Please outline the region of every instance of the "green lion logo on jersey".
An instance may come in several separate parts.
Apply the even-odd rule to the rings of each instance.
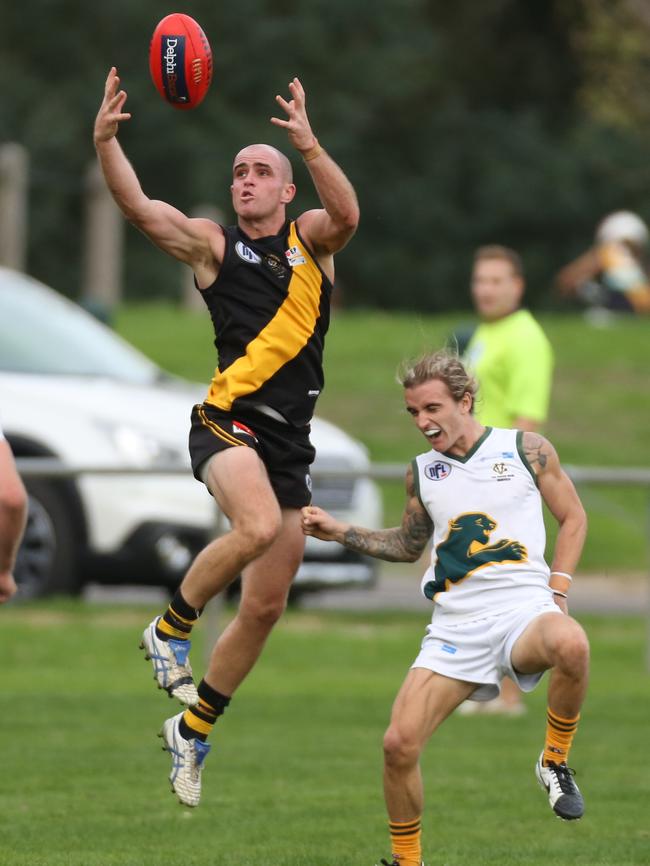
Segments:
[[[527,560],[527,548],[520,542],[509,539],[501,539],[495,543],[488,544],[490,536],[497,526],[496,521],[484,513],[467,513],[449,521],[449,531],[447,537],[436,546],[437,559],[435,567],[435,580],[428,581],[424,589],[425,596],[432,599],[436,593],[448,589],[450,583],[457,583],[463,580],[479,569],[494,563],[519,562]]]

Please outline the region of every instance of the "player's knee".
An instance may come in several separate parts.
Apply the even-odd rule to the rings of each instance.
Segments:
[[[576,621],[571,621],[571,627],[564,630],[563,634],[559,636],[554,646],[555,666],[566,672],[575,676],[584,675],[588,669],[590,652],[588,639],[582,627]]]
[[[263,598],[253,597],[242,598],[239,610],[239,616],[247,621],[250,627],[257,631],[270,631],[281,617],[286,608],[287,594],[279,594],[275,596],[267,596]]]
[[[281,518],[278,512],[278,516],[269,515],[258,522],[242,522],[237,528],[247,561],[251,561],[265,552],[277,538],[282,526]]]
[[[392,724],[385,733],[383,742],[384,760],[387,767],[397,769],[411,766],[416,763],[419,757],[420,747],[418,743],[412,738],[407,735],[396,726]]]

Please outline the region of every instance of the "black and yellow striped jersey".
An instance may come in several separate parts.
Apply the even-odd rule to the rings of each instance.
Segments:
[[[325,336],[329,325],[329,314],[332,285],[299,235],[295,220],[286,223],[277,235],[252,240],[237,226],[223,227],[226,240],[224,258],[216,281],[202,292],[213,322],[218,359],[218,364],[205,401],[227,412],[255,404],[264,404],[281,413],[290,423],[299,426],[309,423],[324,383],[322,360]]]

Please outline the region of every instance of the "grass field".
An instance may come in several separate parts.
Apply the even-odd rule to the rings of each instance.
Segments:
[[[394,693],[417,649],[426,618],[419,614],[289,613],[272,636],[262,660],[241,689],[216,732],[204,777],[204,798],[198,809],[189,812],[168,791],[169,759],[154,736],[163,720],[179,708],[154,687],[149,668],[136,648],[141,630],[154,612],[147,607],[122,608],[57,601],[0,609],[3,640],[2,714],[2,760],[0,866],[368,866],[389,853],[381,788],[381,739]],[[572,757],[588,808],[583,821],[569,825],[554,818],[532,771],[543,737],[545,699],[543,686],[526,699],[530,710],[524,718],[453,717],[433,737],[422,763],[428,793],[424,832],[427,866],[543,866],[568,862],[576,866],[640,866],[650,861],[650,754],[647,747],[649,678],[643,669],[644,624],[640,618],[583,618],[593,647],[593,677]],[[199,625],[193,655],[196,668],[202,668],[207,620]]]
[[[648,466],[650,450],[650,346],[647,321],[625,317],[606,329],[593,329],[580,315],[546,316],[540,319],[555,349],[556,363],[552,404],[547,431],[565,464],[596,466]],[[328,335],[326,358],[326,388],[319,402],[319,414],[340,425],[367,445],[373,461],[406,463],[427,446],[405,415],[400,387],[395,383],[395,370],[400,360],[443,344],[449,334],[469,321],[461,315],[428,316],[376,311],[337,311]],[[648,566],[647,541],[648,490],[642,488],[585,486],[580,491],[590,516],[590,532],[581,567],[587,572],[610,573],[642,571]],[[216,364],[211,325],[207,314],[185,312],[167,303],[124,307],[117,319],[117,329],[169,371],[197,381],[208,381]],[[398,522],[403,504],[403,485],[392,483],[384,484],[387,525]]]

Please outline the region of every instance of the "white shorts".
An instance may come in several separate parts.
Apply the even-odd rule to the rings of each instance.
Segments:
[[[545,613],[563,614],[557,605],[550,600],[537,602],[526,607],[522,607],[463,623],[445,624],[444,612],[435,612],[422,643],[420,652],[411,668],[424,668],[456,680],[479,684],[469,699],[479,701],[490,700],[499,695],[501,681],[506,675],[512,678],[523,692],[532,691],[539,682],[544,672],[524,674],[514,671],[511,662],[511,653],[515,642],[532,620]]]

